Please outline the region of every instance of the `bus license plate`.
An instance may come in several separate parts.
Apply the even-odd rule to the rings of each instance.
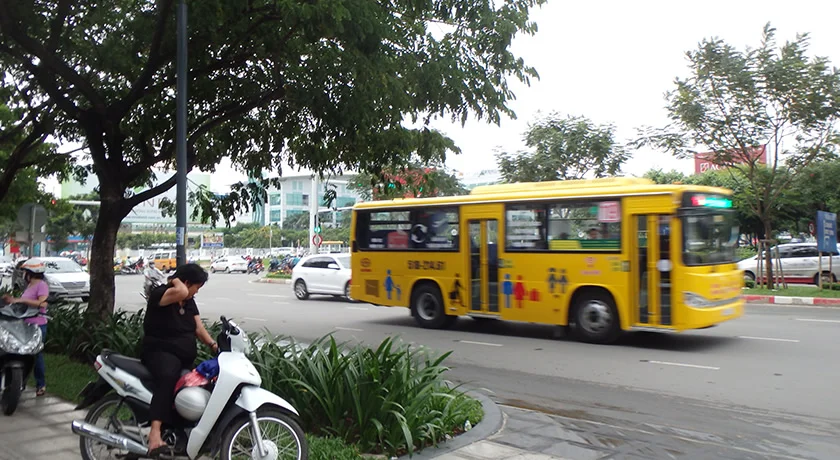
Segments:
[[[729,316],[734,314],[734,309],[732,308],[728,308],[724,310],[723,311],[723,316]]]

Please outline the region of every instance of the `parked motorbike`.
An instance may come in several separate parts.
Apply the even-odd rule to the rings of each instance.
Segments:
[[[144,272],[145,277],[144,282],[143,289],[140,294],[143,298],[147,300],[152,290],[167,283],[167,276],[155,267],[149,265]]]
[[[0,392],[0,406],[4,415],[12,415],[16,410],[26,381],[34,366],[35,356],[44,349],[41,330],[38,326],[26,323],[24,319],[36,317],[41,314],[38,308],[34,308],[22,303],[3,304],[0,308]]]
[[[261,377],[246,355],[249,343],[245,333],[233,322],[222,316],[222,330],[217,339],[220,349],[218,359],[219,373],[216,381],[208,387],[185,387],[176,392],[175,409],[180,420],[163,426],[163,438],[172,449],[170,457],[187,457],[193,460],[203,453],[224,460],[243,457],[260,460],[293,458],[303,460],[308,459],[308,444],[298,422],[299,413],[289,402],[260,387]],[[98,381],[89,383],[81,393],[82,401],[76,409],[90,408],[85,420],[72,421],[72,431],[80,437],[81,456],[86,460],[99,460],[102,455],[118,458],[148,458],[147,435],[150,429],[149,408],[152,396],[153,378],[144,365],[138,360],[103,350],[96,360],[95,367],[100,377]]]

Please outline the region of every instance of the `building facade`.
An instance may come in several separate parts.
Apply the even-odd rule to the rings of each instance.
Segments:
[[[317,201],[320,208],[324,208],[323,198],[326,191],[334,187],[336,198],[331,207],[341,208],[353,206],[356,202],[361,201],[360,196],[348,187],[349,182],[356,176],[348,175],[338,176],[322,181],[318,181],[317,193],[313,197],[313,176],[305,174],[290,176],[284,176],[280,178],[280,188],[271,187],[268,191],[268,200],[263,207],[253,211],[253,221],[264,225],[275,224],[282,228],[288,221],[298,216],[309,212],[313,204],[313,200]],[[320,217],[326,221],[335,221],[337,212],[333,212],[329,218],[322,213]]]

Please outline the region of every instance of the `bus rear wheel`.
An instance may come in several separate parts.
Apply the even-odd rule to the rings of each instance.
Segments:
[[[581,341],[591,343],[608,344],[614,342],[620,334],[620,322],[618,312],[612,296],[605,292],[597,291],[590,291],[580,295],[574,305],[574,309],[572,318],[574,322],[574,332],[577,339]]]
[[[424,328],[435,329],[447,328],[457,317],[446,315],[443,299],[440,290],[437,286],[430,283],[424,283],[415,288],[412,294],[411,308],[411,312],[418,325]]]

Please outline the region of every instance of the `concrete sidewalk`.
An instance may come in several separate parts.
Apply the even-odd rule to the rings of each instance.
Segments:
[[[72,434],[70,424],[73,419],[84,419],[85,411],[74,411],[74,405],[52,396],[35,397],[34,389],[28,389],[24,393],[17,411],[11,416],[0,416],[0,460],[36,460],[47,459],[74,460],[81,459],[79,448],[79,438]]]

